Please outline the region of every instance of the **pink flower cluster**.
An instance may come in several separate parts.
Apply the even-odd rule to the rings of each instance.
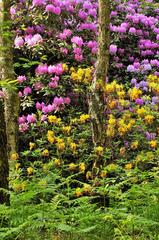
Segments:
[[[39,34],[31,35],[30,33],[28,36],[27,34],[24,38],[20,36],[16,36],[14,43],[15,48],[20,48],[24,46],[25,44],[28,47],[33,47],[37,45],[42,43],[43,41],[43,39],[41,35]]]

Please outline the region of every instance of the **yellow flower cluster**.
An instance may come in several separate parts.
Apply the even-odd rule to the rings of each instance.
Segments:
[[[86,167],[85,162],[84,164],[83,162],[79,164],[79,171],[82,173],[84,173],[86,169]],[[74,163],[70,163],[69,166],[69,170],[71,171],[75,171],[77,169],[78,165]]]
[[[61,122],[61,118],[57,118],[55,115],[51,115],[49,116],[48,117],[48,122],[52,124],[60,124]]]
[[[106,131],[106,135],[109,137],[114,137],[115,133],[116,121],[115,117],[111,114],[109,116],[108,123]]]
[[[146,113],[146,109],[143,107],[137,109],[137,113],[138,117],[143,117]]]
[[[88,84],[92,81],[93,69],[95,68],[91,67],[83,68],[78,68],[76,71],[75,68],[72,67],[70,70],[71,75],[71,79],[78,83],[81,83]]]
[[[96,155],[101,156],[102,156],[104,152],[104,148],[101,146],[99,146],[94,149]]]
[[[11,160],[14,160],[15,161],[19,159],[19,157],[18,153],[13,153],[11,156]]]
[[[48,149],[44,149],[42,153],[42,156],[47,157],[49,157],[49,153]]]
[[[149,142],[149,146],[154,149],[157,148],[158,145],[157,140],[152,140]]]
[[[61,160],[59,159],[55,159],[54,162],[55,167],[56,166],[60,166],[61,164]]]
[[[69,68],[67,64],[63,63],[62,66],[63,70],[66,72],[68,72]]]
[[[149,75],[148,77],[148,81],[150,89],[154,92],[158,94],[159,94],[159,77],[155,75]]]
[[[154,116],[150,115],[146,115],[144,119],[147,124],[152,124],[155,118]]]
[[[124,98],[126,94],[124,90],[124,85],[120,84],[119,84],[115,81],[113,81],[113,82],[105,84],[104,88],[104,92],[107,94],[116,93],[118,97],[122,99],[123,98]]]
[[[135,123],[135,120],[130,118],[130,119],[128,118],[126,119],[124,114],[122,119],[121,117],[118,121],[118,131],[120,136],[123,136],[124,135],[131,130]]]
[[[53,143],[55,142],[55,136],[53,131],[49,130],[48,129],[47,136],[48,142]]]
[[[137,141],[135,141],[131,143],[131,149],[136,150],[138,148],[139,142]]]
[[[84,183],[83,188],[78,188],[80,187],[76,188],[75,193],[76,197],[80,197],[85,193],[86,194],[90,194],[92,192],[92,188],[91,185],[87,184],[85,184]]]
[[[135,100],[141,96],[142,95],[142,91],[139,89],[135,87],[131,89],[128,91],[128,95],[129,94],[131,100]]]
[[[88,120],[90,119],[90,115],[88,114],[82,114],[79,119],[80,124],[81,123],[84,123]]]
[[[73,150],[71,151],[75,153],[77,149],[77,144],[73,142],[70,143],[70,149]]]
[[[62,129],[63,133],[69,135],[71,131],[71,126],[63,126]]]
[[[56,146],[58,150],[59,151],[64,151],[65,147],[65,144],[64,139],[60,138],[56,138],[56,143],[57,141]]]
[[[125,170],[131,170],[133,166],[132,163],[129,163],[125,165]]]
[[[35,143],[31,142],[29,144],[30,151],[34,149],[36,145]]]
[[[20,192],[25,191],[27,187],[27,183],[24,181],[25,182],[17,183],[13,184],[13,190],[16,192]]]
[[[28,167],[27,169],[27,173],[28,175],[32,175],[34,171],[35,170],[31,167]]]

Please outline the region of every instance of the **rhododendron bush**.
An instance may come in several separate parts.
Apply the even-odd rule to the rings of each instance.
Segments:
[[[21,110],[19,118],[20,150],[19,156],[14,154],[12,158],[18,161],[16,168],[24,170],[29,176],[35,174],[38,168],[44,169],[53,166],[57,171],[62,170],[61,174],[65,176],[77,173],[76,180],[80,178],[83,183],[73,184],[76,196],[99,194],[92,187],[106,182],[111,185],[112,176],[118,176],[121,180],[130,170],[130,181],[133,175],[139,175],[134,181],[141,181],[140,172],[152,169],[153,175],[157,166],[159,129],[158,123],[159,85],[159,41],[159,8],[153,8],[154,1],[142,1],[136,0],[128,1],[116,0],[112,4],[110,31],[111,35],[111,43],[109,48],[110,56],[109,74],[103,87],[99,80],[99,87],[105,92],[105,110],[102,117],[107,120],[105,128],[106,146],[98,146],[92,147],[91,130],[91,118],[88,112],[88,95],[95,70],[98,47],[98,2],[94,0],[75,0],[51,1],[34,0],[14,2],[10,10],[13,23],[13,31],[15,36],[14,45],[15,66],[21,103]],[[88,184],[89,188],[84,188],[83,184]]]
[[[12,0],[10,11],[12,23],[12,30],[14,38],[13,49],[14,67],[20,103],[20,109],[18,121],[19,133],[19,139],[18,152],[11,154],[11,173],[10,180],[11,200],[18,193],[19,199],[16,208],[23,206],[17,214],[22,218],[15,221],[11,221],[14,231],[2,239],[13,239],[13,233],[16,239],[42,239],[46,231],[51,231],[51,238],[45,239],[67,239],[60,234],[64,232],[70,233],[70,239],[83,239],[79,233],[86,233],[94,231],[93,239],[103,239],[110,234],[110,239],[158,239],[158,222],[157,218],[158,210],[154,210],[151,218],[146,206],[153,202],[155,207],[158,203],[158,190],[152,191],[151,186],[158,189],[159,155],[159,6],[156,0],[117,0],[111,1],[110,27],[109,66],[108,75],[103,83],[101,79],[97,79],[97,89],[103,93],[104,97],[103,111],[105,144],[94,144],[92,136],[92,119],[89,102],[92,91],[92,81],[95,77],[97,67],[99,26],[98,25],[98,0]],[[32,233],[30,225],[37,223],[38,238],[31,236],[25,231],[24,238],[22,231],[26,227]],[[0,98],[7,98],[4,92],[0,89]],[[22,223],[19,234],[14,229]],[[142,198],[145,207],[141,209]],[[96,238],[96,228],[100,233]],[[4,222],[10,217],[10,212]],[[30,223],[25,223],[25,217]],[[84,229],[84,223],[89,229]],[[57,235],[52,235],[53,229]],[[4,226],[2,233],[6,231]],[[78,231],[74,230],[79,227]]]
[[[102,117],[107,119],[105,133],[107,140],[106,147],[102,146],[91,147],[92,143],[90,123],[91,119],[88,113],[88,104],[87,95],[89,91],[95,70],[98,47],[98,0],[65,0],[61,1],[41,0],[25,1],[21,0],[12,4],[10,11],[13,23],[13,30],[15,37],[14,43],[15,69],[21,102],[21,110],[19,118],[20,150],[20,155],[12,158],[18,160],[17,169],[24,167],[30,176],[34,173],[36,164],[40,161],[42,168],[51,161],[54,167],[61,168],[66,168],[62,173],[67,175],[79,171],[84,181],[93,185],[96,178],[109,180],[114,173],[120,176],[131,169],[145,171],[147,167],[153,170],[157,167],[159,125],[158,127],[159,81],[159,41],[159,8],[153,8],[154,1],[145,1],[133,0],[128,1],[116,0],[112,4],[110,31],[111,35],[109,76],[106,80],[105,86],[99,85],[105,93],[105,111]],[[82,195],[84,190],[76,184],[78,195]]]

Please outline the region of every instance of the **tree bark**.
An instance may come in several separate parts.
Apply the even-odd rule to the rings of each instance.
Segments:
[[[105,119],[104,115],[105,109],[105,98],[103,89],[106,83],[106,79],[108,75],[109,61],[109,56],[110,34],[110,0],[99,0],[99,17],[98,21],[99,25],[98,48],[98,54],[95,73],[93,78],[91,92],[89,98],[89,111],[91,116],[92,122],[92,136],[95,147],[97,145],[103,145],[105,142],[105,123],[104,119]]]
[[[10,0],[2,0],[1,14],[0,18],[1,18],[1,50],[1,74],[2,78],[1,78],[3,81],[8,80],[14,80],[15,76],[13,66],[13,44],[10,25],[11,25],[10,14]],[[19,98],[17,92],[10,89],[4,89],[6,96],[4,104],[5,114],[6,129],[7,137],[8,148],[7,149],[9,158],[10,158],[12,154],[17,152],[17,140],[18,126],[17,121],[18,123],[19,103]]]
[[[3,190],[8,190],[8,186],[9,170],[8,158],[7,151],[7,140],[6,131],[4,115],[3,106],[2,102],[0,102],[0,188],[5,189]],[[0,190],[0,204],[7,203],[5,204],[9,204],[9,194],[8,194],[2,190]]]

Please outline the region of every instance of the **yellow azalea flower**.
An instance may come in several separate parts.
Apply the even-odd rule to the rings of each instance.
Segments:
[[[116,120],[113,115],[110,115],[109,118],[108,123],[111,125],[115,125],[116,124]]]
[[[85,172],[86,168],[85,163],[80,163],[79,168],[80,172]]]
[[[117,101],[115,100],[111,100],[113,101],[109,101],[108,104],[109,108],[112,109],[116,108],[117,104]]]
[[[126,94],[124,90],[122,91],[117,91],[117,94],[120,99],[124,98]]]
[[[19,157],[18,153],[13,153],[11,156],[11,160],[14,160],[15,161],[19,159]]]
[[[130,88],[129,92],[128,92],[131,100],[135,100],[141,96],[142,92],[141,90],[135,87],[131,89]]]
[[[17,170],[20,168],[21,164],[20,163],[16,163],[15,168]]]
[[[57,137],[56,140],[57,143],[63,143],[64,141],[64,139],[62,138]]]
[[[123,136],[123,135],[127,133],[128,129],[126,125],[123,126],[118,128],[119,135]]]
[[[59,151],[63,151],[65,148],[65,143],[63,142],[60,142],[56,143],[56,146]]]
[[[94,149],[96,155],[101,156],[102,156],[104,152],[104,148],[101,146],[99,146]]]
[[[71,131],[71,126],[65,126],[61,128],[63,129],[62,130],[64,133],[69,135]]]
[[[70,163],[69,166],[69,170],[71,171],[75,171],[77,167],[77,165],[73,163]]]
[[[54,137],[52,136],[54,136],[54,132],[52,130],[48,130],[47,135],[48,136]]]
[[[92,172],[91,171],[87,171],[86,176],[86,178],[87,180],[92,178]]]
[[[48,116],[48,122],[50,123],[57,124],[58,120],[58,118],[56,116],[52,115],[50,116]]]
[[[124,156],[126,152],[126,148],[125,147],[121,147],[120,150],[120,155],[123,156]]]
[[[81,197],[83,193],[82,194],[82,189],[80,188],[76,188],[75,193],[77,197]]]
[[[35,170],[31,167],[28,167],[27,170],[28,175],[32,175],[34,171]]]
[[[104,89],[105,93],[109,94],[113,92],[115,91],[113,90],[115,90],[113,85],[111,84],[106,84]]]
[[[63,70],[66,72],[68,72],[69,69],[67,64],[63,63],[62,66]]]
[[[134,125],[135,123],[135,119],[131,119],[130,122],[131,125]]]
[[[29,143],[30,150],[34,150],[32,149],[35,148],[36,144],[32,142]]]
[[[71,76],[71,80],[72,79],[76,81],[78,81],[78,74],[77,73],[73,71],[71,74],[70,78]]]
[[[100,174],[101,178],[105,178],[107,175],[107,171],[106,170],[102,170]]]
[[[49,138],[47,138],[49,143],[51,143],[51,144],[55,142],[55,138],[50,136],[47,137]]]
[[[49,156],[49,152],[48,149],[45,149],[44,151],[43,149],[42,156],[47,157]]]
[[[137,149],[139,144],[138,141],[135,141],[131,143],[131,149],[135,150],[136,149]]]
[[[62,124],[62,122],[61,118],[58,118],[57,120],[57,124],[60,125]]]
[[[137,111],[137,113],[139,117],[143,117],[145,115],[146,111],[143,106],[141,109],[140,107]]]
[[[153,148],[157,148],[157,144],[158,145],[156,140],[151,140],[149,143],[150,147]]]
[[[154,120],[155,117],[151,115],[146,115],[144,119],[147,124],[152,124]]]
[[[131,170],[133,166],[132,163],[129,163],[125,165],[125,170]]]
[[[54,165],[59,166],[61,165],[61,160],[59,159],[55,159],[54,161]]]
[[[54,132],[50,130],[48,130],[47,135],[48,142],[53,143],[55,142],[55,139]]]
[[[73,152],[75,152],[77,148],[77,144],[72,142],[71,144],[70,142],[70,147]]]
[[[75,72],[75,68],[73,67],[71,67],[70,70],[70,72]]]
[[[83,191],[86,193],[91,193],[92,189],[92,187],[88,184],[84,184]]]
[[[82,123],[84,123],[88,120],[90,119],[90,115],[88,114],[82,114],[80,117],[79,121]]]

